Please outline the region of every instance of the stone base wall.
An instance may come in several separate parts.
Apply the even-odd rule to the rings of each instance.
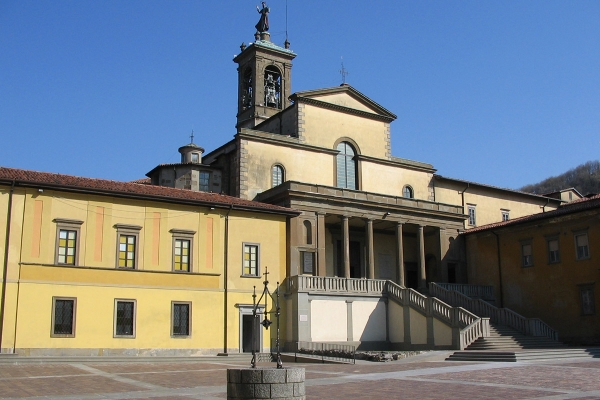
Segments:
[[[173,349],[155,349],[133,348],[39,348],[27,348],[3,349],[2,353],[13,353],[22,356],[40,357],[43,356],[83,356],[87,357],[104,356],[165,356],[169,357],[190,356],[201,356],[216,355],[224,350],[220,348]],[[239,349],[232,349],[231,354],[239,354]]]
[[[249,368],[247,369],[227,369],[227,399],[294,399],[305,400],[305,368],[285,368],[281,369],[271,368]]]

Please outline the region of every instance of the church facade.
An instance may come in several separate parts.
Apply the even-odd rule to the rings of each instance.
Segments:
[[[237,132],[234,139],[204,156],[204,163],[222,171],[224,190],[231,195],[292,208],[301,214],[289,220],[287,231],[288,250],[286,270],[290,294],[290,341],[316,340],[361,342],[360,336],[377,343],[390,341],[389,326],[373,326],[373,334],[365,333],[366,325],[355,326],[356,321],[364,321],[377,312],[381,322],[388,311],[379,291],[340,289],[353,280],[368,282],[389,280],[401,286],[425,292],[428,282],[467,282],[466,258],[460,233],[472,227],[555,209],[559,206],[560,200],[445,177],[437,174],[434,165],[395,157],[391,152],[391,125],[397,116],[349,85],[293,93],[291,80],[292,60],[297,56],[289,48],[289,42],[282,48],[271,42],[264,32],[257,41],[246,47],[233,59],[238,66],[238,99]],[[340,309],[345,316],[336,333],[329,332],[331,325],[314,322],[337,320]],[[298,286],[304,277],[311,277],[312,287],[303,295],[298,294]],[[347,312],[344,302],[366,303]],[[328,315],[327,309],[338,310]]]

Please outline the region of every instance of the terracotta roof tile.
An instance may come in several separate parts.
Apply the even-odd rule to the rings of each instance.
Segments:
[[[0,167],[0,183],[10,184],[13,180],[19,186],[28,186],[35,185],[59,190],[87,192],[110,195],[118,195],[128,197],[142,197],[149,199],[178,203],[195,203],[199,205],[212,205],[237,209],[243,209],[290,215],[299,214],[294,210],[288,208],[215,193],[199,192],[188,190],[171,188],[138,183],[127,182],[81,177],[52,173]]]

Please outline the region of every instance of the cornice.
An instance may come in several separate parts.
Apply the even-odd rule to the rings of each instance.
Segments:
[[[326,102],[305,97],[301,97],[295,94],[290,96],[290,100],[296,102],[315,106],[321,108],[332,110],[348,114],[390,123],[395,119],[391,117],[367,112]]]

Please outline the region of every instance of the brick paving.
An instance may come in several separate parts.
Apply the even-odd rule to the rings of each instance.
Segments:
[[[360,362],[355,365],[325,364],[285,364],[306,367],[306,389],[307,399],[445,399],[537,399],[552,400],[575,399],[600,399],[600,359],[563,359],[549,362],[505,363],[443,362],[444,353],[432,353],[387,363]],[[30,359],[23,360],[23,364],[9,364],[0,359],[0,399],[34,400],[70,399],[74,400],[121,399],[187,400],[192,399],[216,400],[226,399],[226,368],[248,366],[237,362],[206,362],[184,359],[180,362],[137,362],[130,360],[108,362],[87,358],[80,361],[56,364],[46,363],[39,359],[33,364]]]

